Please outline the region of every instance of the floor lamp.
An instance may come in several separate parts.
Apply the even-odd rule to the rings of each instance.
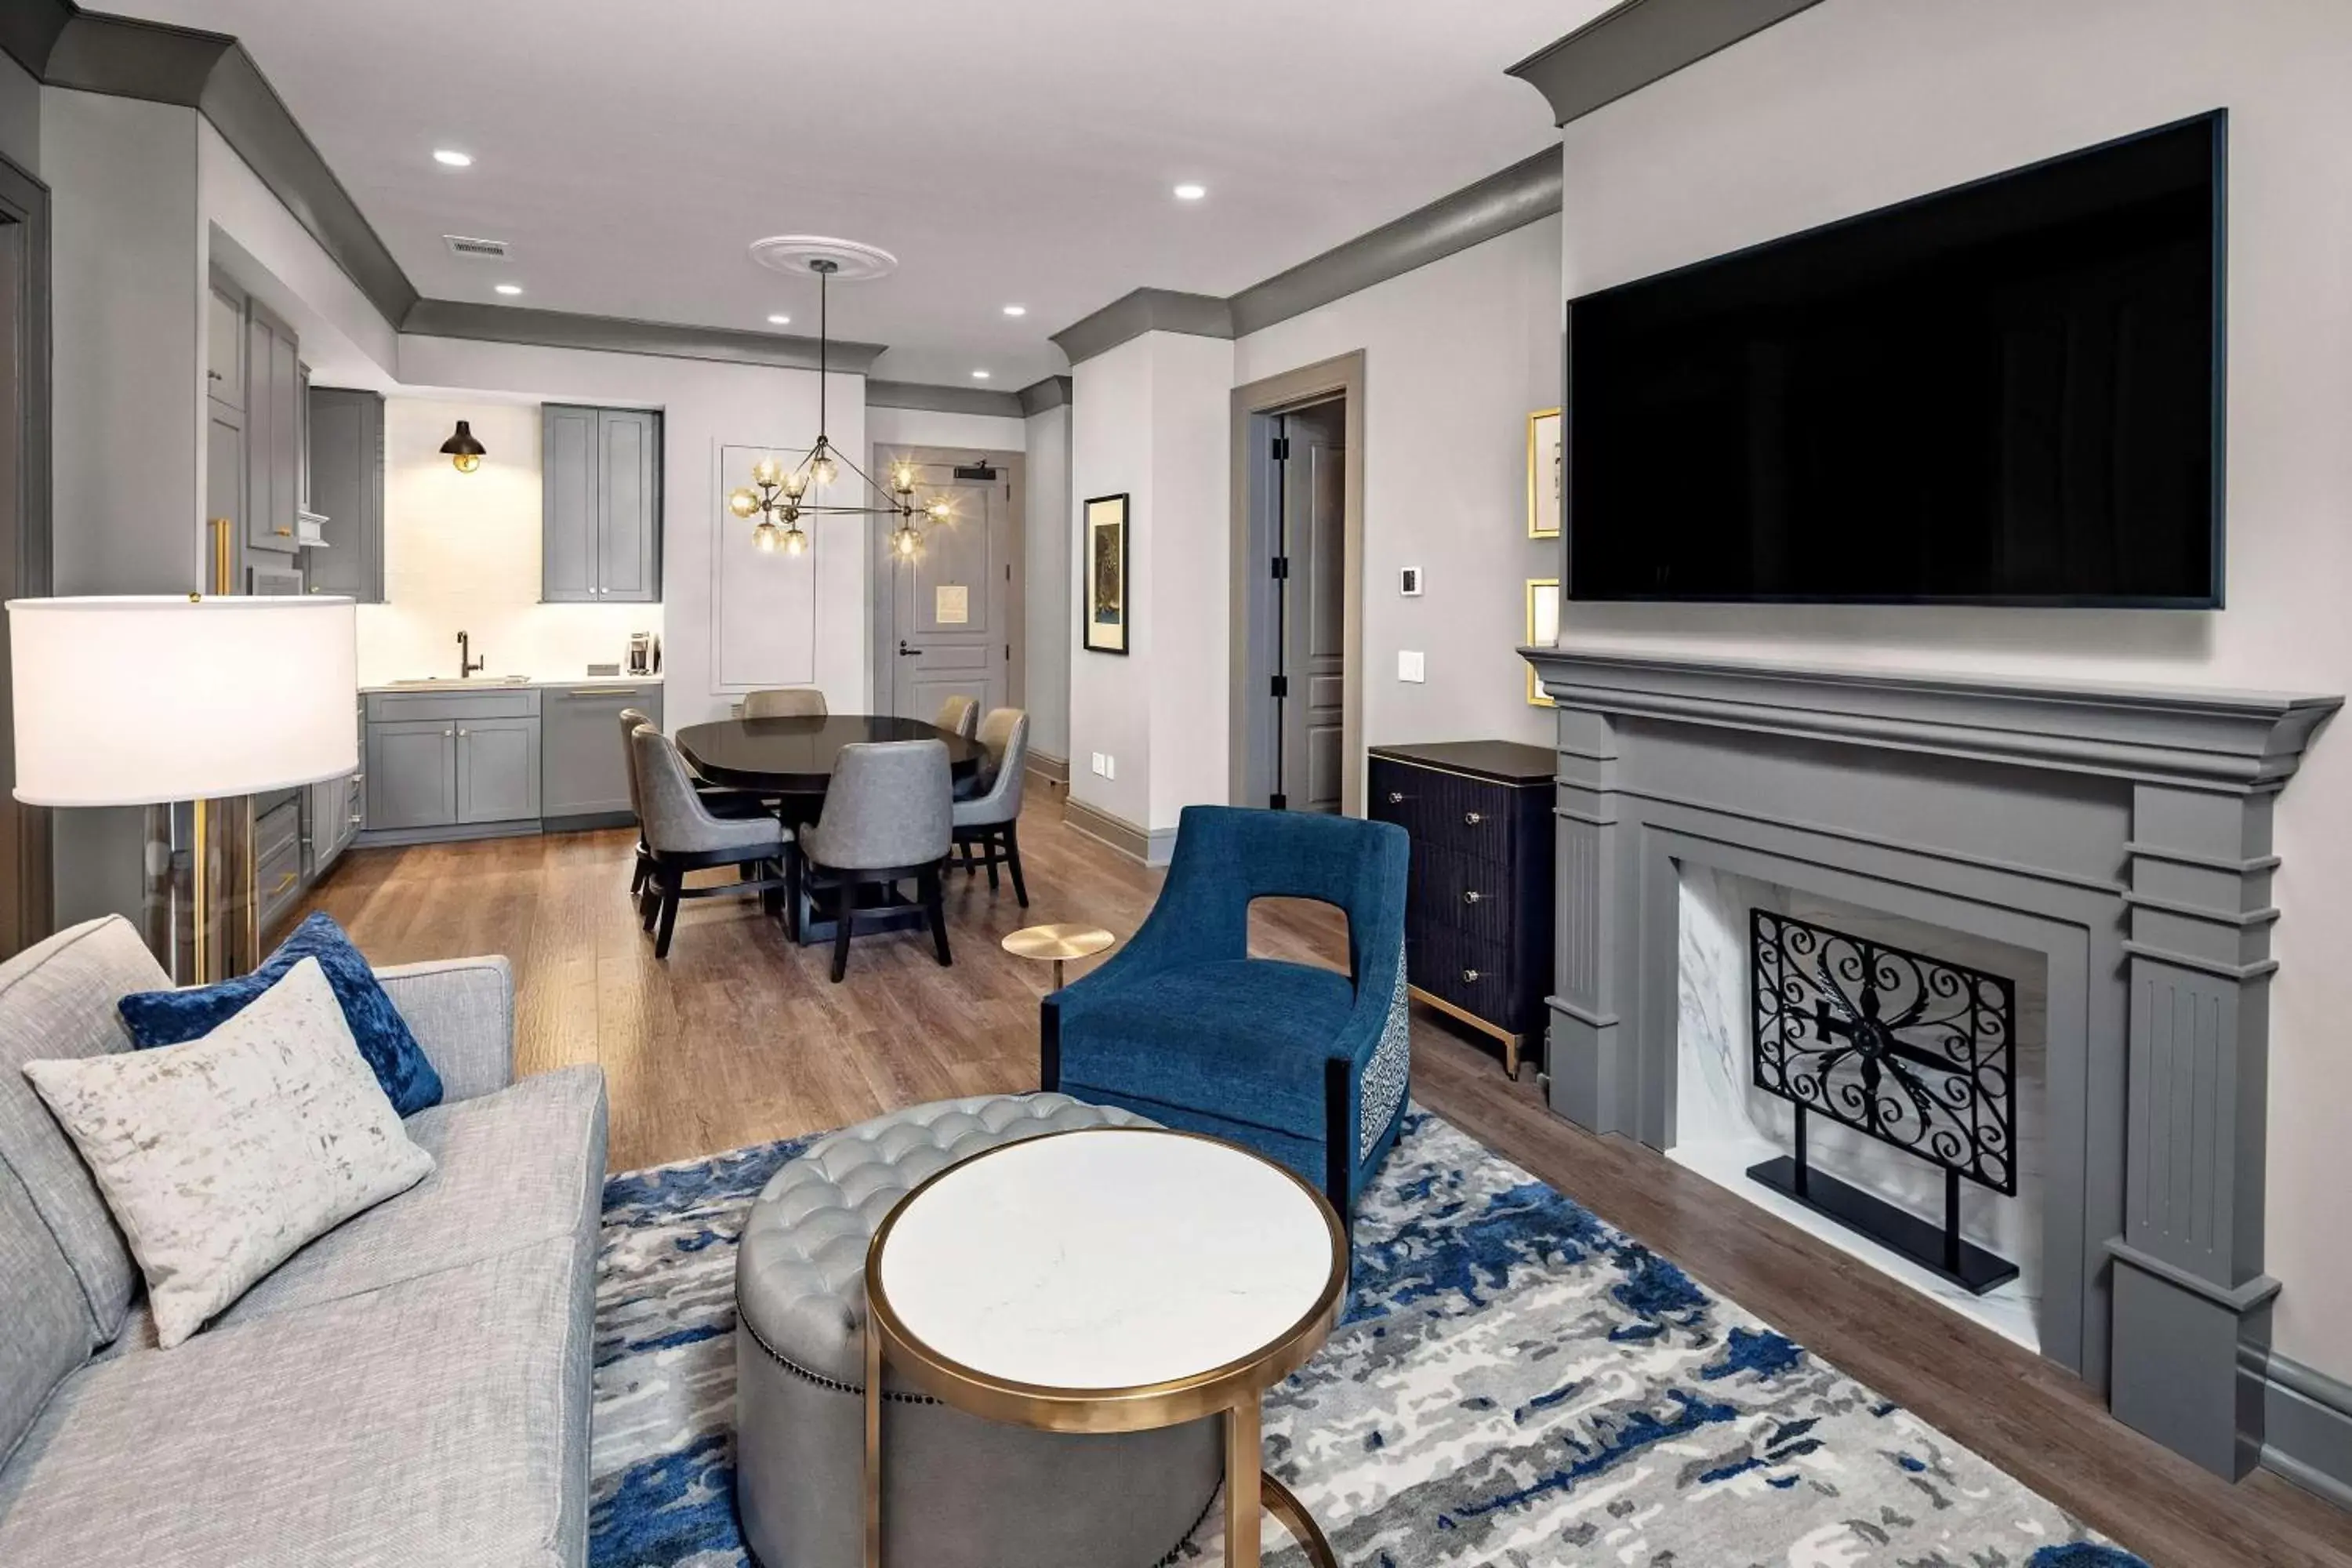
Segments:
[[[148,806],[150,843],[176,844],[175,803],[189,803],[187,851],[149,855],[142,867],[150,906],[169,911],[169,921],[148,923],[148,941],[179,984],[205,984],[241,973],[257,961],[250,797],[355,773],[357,769],[355,606],[350,598],[186,595],[21,599],[7,603],[13,679],[16,799],[47,807]]]

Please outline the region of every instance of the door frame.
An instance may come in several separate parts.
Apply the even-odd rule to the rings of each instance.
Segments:
[[[52,377],[50,193],[47,186],[27,170],[0,155],[0,216],[25,232],[25,264],[15,300],[0,301],[0,309],[13,311],[22,329],[17,435],[20,455],[14,589],[17,596],[47,596],[53,590],[51,441]],[[46,808],[19,805],[16,809],[16,862],[24,870],[16,888],[5,891],[12,932],[0,932],[0,946],[13,952],[49,935],[55,920],[51,813]],[[0,770],[13,775],[14,763],[6,696],[0,692]]]
[[[1251,797],[1250,727],[1266,707],[1251,680],[1252,587],[1256,579],[1252,554],[1253,517],[1270,475],[1270,463],[1257,461],[1251,433],[1257,421],[1307,405],[1344,398],[1343,523],[1343,680],[1341,813],[1363,816],[1363,617],[1364,614],[1363,496],[1366,353],[1360,349],[1236,387],[1231,394],[1230,584],[1229,709],[1229,803],[1242,806],[1264,804]]]
[[[875,441],[868,445],[873,475],[884,479],[889,461],[903,459],[923,464],[967,465],[978,460],[1003,470],[1011,492],[1006,501],[1009,529],[1008,564],[1013,567],[1006,601],[1008,643],[1006,705],[1023,709],[1025,700],[1025,468],[1024,452],[988,448]],[[896,652],[888,628],[894,584],[893,565],[887,538],[891,527],[885,517],[867,519],[868,597],[868,704],[877,713],[887,710],[896,699],[884,696],[895,692]]]

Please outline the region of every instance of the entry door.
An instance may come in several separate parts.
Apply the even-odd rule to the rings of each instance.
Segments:
[[[1344,415],[1342,405],[1334,403],[1283,416],[1277,444],[1285,573],[1279,583],[1276,721],[1280,748],[1276,790],[1287,809],[1336,814],[1341,810],[1346,645],[1344,636]]]
[[[912,559],[889,555],[891,625],[885,628],[893,714],[929,721],[949,696],[970,696],[983,712],[1008,704],[1010,683],[1013,532],[1006,479],[958,480],[952,463],[917,464],[919,496],[948,495],[953,507],[950,521],[918,521],[923,546]],[[892,524],[882,519],[874,525],[887,534]]]

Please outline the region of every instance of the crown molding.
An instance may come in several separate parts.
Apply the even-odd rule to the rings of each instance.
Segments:
[[[225,35],[81,11],[68,0],[0,0],[0,46],[47,86],[177,105],[199,111],[387,321],[399,322],[417,300],[417,290],[241,44]]]
[[[1020,395],[1016,393],[959,385],[909,383],[868,379],[866,398],[866,406],[1019,418],[1024,412]]]
[[[403,335],[447,338],[583,351],[629,353],[804,370],[819,369],[819,342],[803,336],[679,325],[537,309],[420,298],[397,324]],[[884,345],[833,340],[826,349],[825,367],[834,372],[863,375],[884,351]]]
[[[1052,375],[1020,389],[1017,395],[1023,415],[1031,416],[1072,404],[1074,396],[1074,381],[1069,375]]]
[[[1150,331],[1161,331],[1226,340],[1234,337],[1229,300],[1218,297],[1141,287],[1050,336],[1074,365]]]
[[[1629,0],[1509,68],[1507,73],[1529,83],[1544,95],[1562,126],[1811,7],[1820,0]]]

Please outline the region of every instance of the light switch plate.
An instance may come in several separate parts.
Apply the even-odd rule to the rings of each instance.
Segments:
[[[1425,679],[1424,653],[1418,650],[1398,650],[1398,678],[1401,682],[1423,682]]]
[[[1105,778],[1116,780],[1116,760],[1114,754],[1105,753],[1103,759],[1104,764],[1102,772]]]
[[[1418,566],[1404,566],[1399,570],[1399,590],[1401,596],[1421,596],[1423,593],[1423,570]]]

